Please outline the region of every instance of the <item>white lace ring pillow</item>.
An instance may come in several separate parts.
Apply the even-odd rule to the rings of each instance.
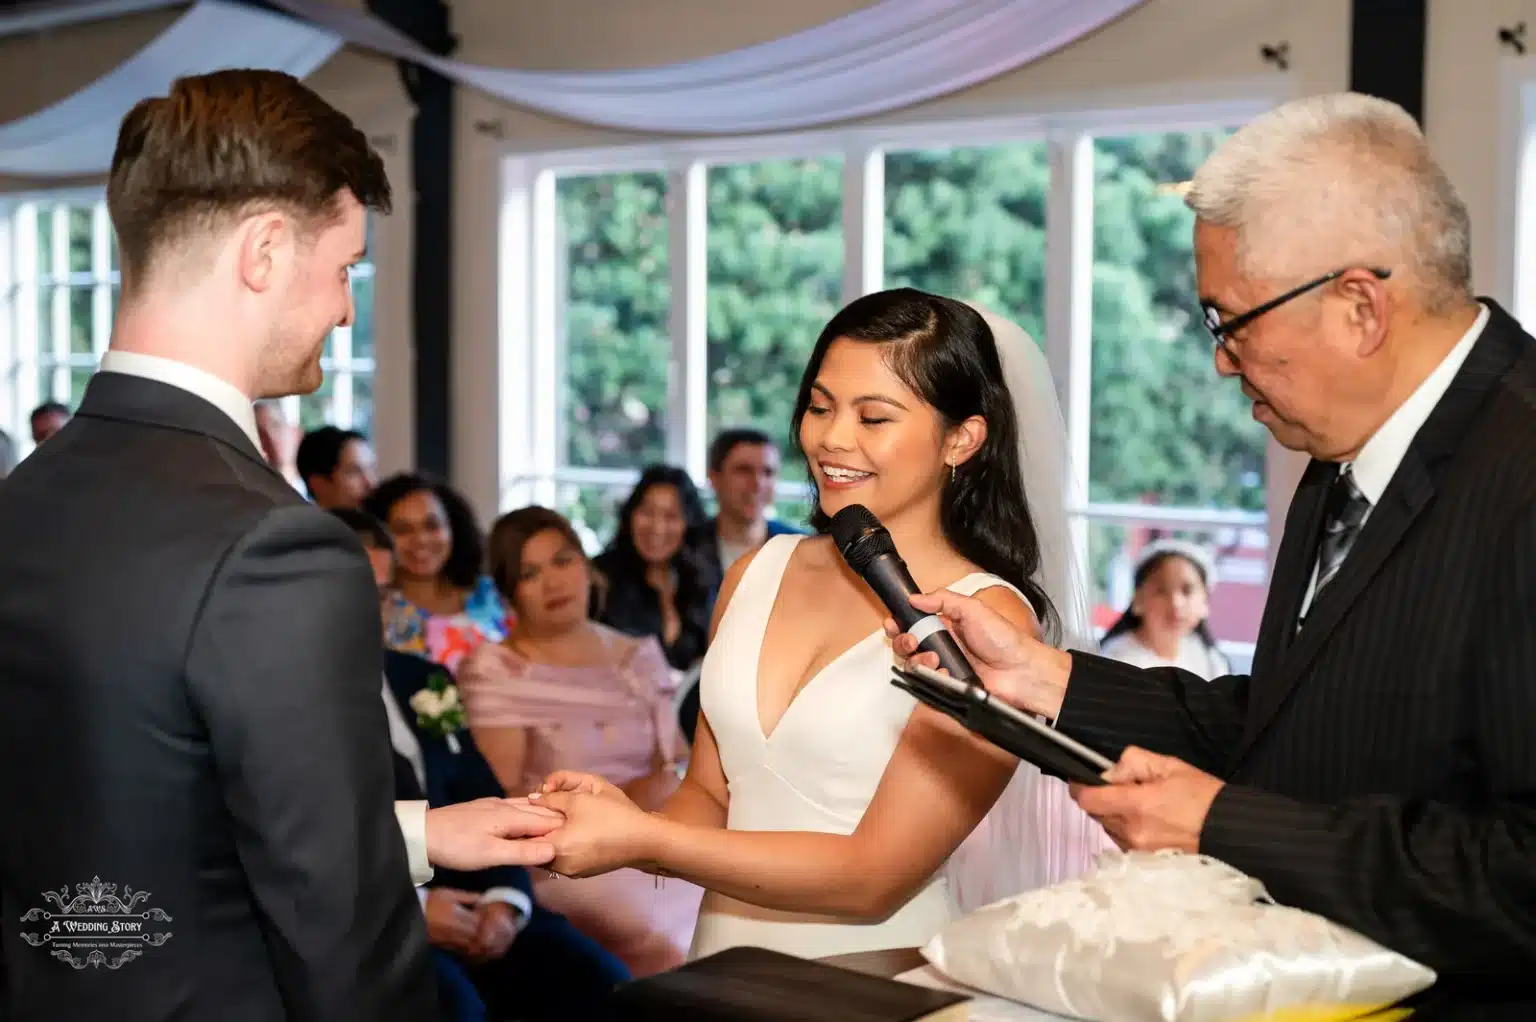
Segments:
[[[1436,978],[1431,970],[1319,916],[1273,904],[1260,883],[1215,859],[1176,853],[1111,853],[1080,878],[1002,900],[952,922],[922,950],[932,966],[957,983],[1051,1012],[1101,1022],[1223,1022],[1258,1018],[1282,1010],[1355,1008],[1361,1013],[1387,1006],[1429,987]]]

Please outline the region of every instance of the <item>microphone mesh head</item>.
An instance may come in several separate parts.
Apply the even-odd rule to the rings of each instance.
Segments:
[[[862,505],[855,504],[844,508],[831,518],[830,531],[844,560],[857,572],[862,574],[865,568],[877,557],[886,553],[895,553],[894,543],[875,515]]]

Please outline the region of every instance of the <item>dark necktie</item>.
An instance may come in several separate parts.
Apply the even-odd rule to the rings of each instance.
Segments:
[[[1316,582],[1312,602],[1314,606],[1322,591],[1336,576],[1360,532],[1371,506],[1370,501],[1360,493],[1348,468],[1341,468],[1331,486],[1325,502],[1323,532],[1318,555]]]

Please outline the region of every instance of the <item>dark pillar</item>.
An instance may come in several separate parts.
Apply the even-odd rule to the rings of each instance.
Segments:
[[[1428,0],[1353,0],[1350,64],[1350,89],[1392,101],[1402,106],[1423,125],[1424,121],[1424,89]]]
[[[410,149],[415,195],[396,194],[396,207],[414,206],[414,238],[412,267],[415,422],[414,426],[416,465],[419,470],[447,478],[451,455],[451,362],[453,253],[454,87],[452,81],[416,64],[401,61],[399,67],[404,85],[415,106]],[[456,48],[457,40],[449,32],[449,6],[441,0],[368,0],[367,8],[431,52],[447,56]]]

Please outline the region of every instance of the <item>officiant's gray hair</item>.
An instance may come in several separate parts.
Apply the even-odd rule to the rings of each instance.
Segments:
[[[1221,144],[1198,170],[1183,196],[1200,221],[1236,231],[1242,270],[1249,279],[1271,279],[1289,286],[1310,276],[1349,266],[1384,267],[1416,295],[1419,305],[1433,316],[1471,301],[1470,228],[1466,207],[1433,157],[1419,124],[1399,105],[1355,92],[1310,96],[1288,102],[1254,119]]]

